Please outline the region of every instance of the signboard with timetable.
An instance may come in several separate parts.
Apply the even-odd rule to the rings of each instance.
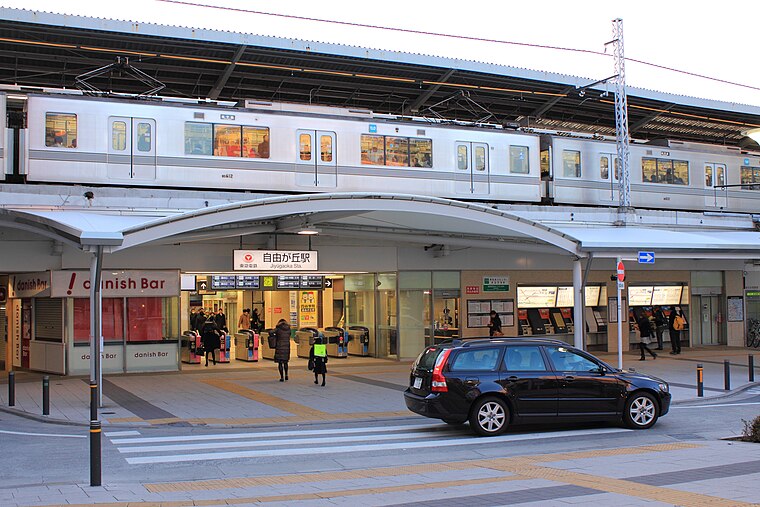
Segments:
[[[237,275],[236,282],[236,288],[241,289],[258,289],[260,286],[260,280],[259,276],[245,275]]]
[[[277,279],[276,288],[279,289],[289,290],[300,289],[322,289],[324,286],[324,278],[320,275],[285,275],[276,277]]]
[[[236,289],[236,275],[212,275],[211,280],[211,289],[215,290]]]
[[[297,251],[275,250],[235,250],[233,256],[233,262],[234,270],[239,271],[266,271],[271,272],[286,271],[313,271],[318,269],[318,251]]]

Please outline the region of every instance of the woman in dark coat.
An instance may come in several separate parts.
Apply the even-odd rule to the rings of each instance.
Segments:
[[[204,322],[202,329],[202,340],[205,352],[205,366],[208,366],[208,357],[210,352],[212,358],[213,364],[216,365],[215,350],[221,347],[220,332],[212,315]]]
[[[682,315],[680,307],[675,307],[670,313],[668,320],[668,324],[671,346],[672,349],[670,353],[672,355],[676,355],[681,353],[680,336],[680,330],[675,329],[674,325],[676,316]]]
[[[323,346],[321,353],[315,353],[315,346],[324,344],[322,338],[318,337],[315,341],[310,350],[309,360],[313,363],[313,371],[315,378],[314,383],[318,385],[318,375],[322,374],[322,381],[321,385],[325,387],[325,383],[327,368],[326,370],[327,357]]]
[[[641,353],[640,361],[646,360],[645,351],[651,355],[654,360],[658,355],[647,346],[651,343],[652,329],[651,323],[647,315],[645,315],[643,311],[638,321],[638,323],[640,338],[639,345]]]
[[[281,382],[288,380],[288,362],[290,358],[290,344],[291,332],[290,325],[283,319],[281,319],[276,326],[276,344],[274,358],[277,362]]]

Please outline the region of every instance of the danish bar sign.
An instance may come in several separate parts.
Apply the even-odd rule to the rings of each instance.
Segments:
[[[141,297],[163,297],[176,296],[180,293],[179,284],[179,272],[170,270],[164,271],[157,271],[127,270],[123,271],[103,270],[101,284],[102,295],[106,297],[134,296]],[[51,297],[89,297],[91,285],[89,271],[52,271]]]
[[[318,269],[317,255],[317,251],[297,251],[275,250],[234,250],[234,270],[241,271],[313,271]]]

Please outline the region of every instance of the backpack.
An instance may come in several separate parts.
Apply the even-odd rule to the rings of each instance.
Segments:
[[[685,318],[679,315],[675,317],[673,325],[673,329],[679,331],[684,329],[686,323]]]

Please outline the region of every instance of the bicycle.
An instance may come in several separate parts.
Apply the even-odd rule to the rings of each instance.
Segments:
[[[746,347],[760,348],[760,320],[752,318],[749,318],[748,320],[746,336]]]

